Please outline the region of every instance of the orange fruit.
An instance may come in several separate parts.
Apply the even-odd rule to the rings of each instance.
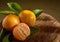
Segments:
[[[2,25],[6,30],[11,31],[12,31],[14,27],[20,23],[19,17],[13,14],[11,14],[7,15],[4,19],[3,18]]]
[[[21,23],[15,27],[13,31],[13,33],[14,37],[18,40],[24,41],[30,34],[30,30],[28,25],[24,23]]]
[[[36,21],[36,17],[34,13],[32,11],[28,10],[23,10],[23,11],[19,13],[19,16],[21,20],[21,22],[28,24],[30,26],[34,25]]]

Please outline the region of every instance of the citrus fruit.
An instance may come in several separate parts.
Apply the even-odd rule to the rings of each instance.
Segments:
[[[19,13],[19,16],[21,20],[21,22],[28,24],[30,26],[34,25],[36,21],[36,17],[34,13],[32,11],[28,10],[23,10],[23,11]]]
[[[24,41],[30,34],[30,30],[28,25],[24,23],[21,23],[15,27],[13,31],[13,33],[14,37],[18,40]]]
[[[2,24],[3,28],[5,28],[7,30],[12,31],[14,27],[20,23],[19,17],[13,14],[10,14],[8,15],[3,19]]]

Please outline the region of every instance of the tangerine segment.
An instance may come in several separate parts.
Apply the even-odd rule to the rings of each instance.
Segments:
[[[28,25],[24,23],[21,23],[15,27],[13,31],[13,33],[14,37],[18,40],[20,40],[24,41],[30,34],[30,30]]]
[[[12,31],[14,26],[18,25],[20,22],[19,17],[13,14],[11,14],[7,15],[3,20],[2,25],[6,30]]]
[[[28,24],[30,26],[34,25],[36,21],[36,17],[34,13],[32,11],[28,10],[23,10],[19,15],[19,16],[21,20],[21,22]]]

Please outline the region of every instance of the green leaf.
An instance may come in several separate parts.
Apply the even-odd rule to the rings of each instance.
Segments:
[[[8,7],[14,12],[18,14],[22,9],[20,5],[18,3],[10,2],[11,3],[7,3]]]
[[[0,33],[0,39],[2,34],[3,30],[3,28]]]
[[[30,27],[31,33],[31,35],[29,36],[31,36],[40,31],[40,30],[33,27]]]
[[[10,34],[9,34],[4,37],[2,42],[11,42],[9,40]]]
[[[30,27],[30,29],[31,33],[29,37],[26,38],[28,39],[33,35],[34,35],[40,31],[40,30],[33,27]]]
[[[34,9],[36,10],[32,10],[35,14],[37,18],[43,11],[42,9]]]
[[[11,14],[9,13],[15,14],[15,12],[11,11],[4,10],[0,10],[0,14],[6,14],[4,15],[9,14]]]
[[[2,42],[4,37],[10,33],[4,29],[3,28],[0,34],[0,41]]]

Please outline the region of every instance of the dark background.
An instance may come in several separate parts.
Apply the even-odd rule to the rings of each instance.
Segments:
[[[58,20],[60,21],[60,1],[58,0],[0,0],[0,9],[5,10],[3,9],[9,10],[9,9],[6,4],[8,2],[15,2],[19,3],[22,7],[24,9],[30,9],[30,10],[38,8],[41,9],[43,9],[45,13],[47,13],[53,16]],[[1,18],[5,15],[0,15],[0,19],[3,19]]]

